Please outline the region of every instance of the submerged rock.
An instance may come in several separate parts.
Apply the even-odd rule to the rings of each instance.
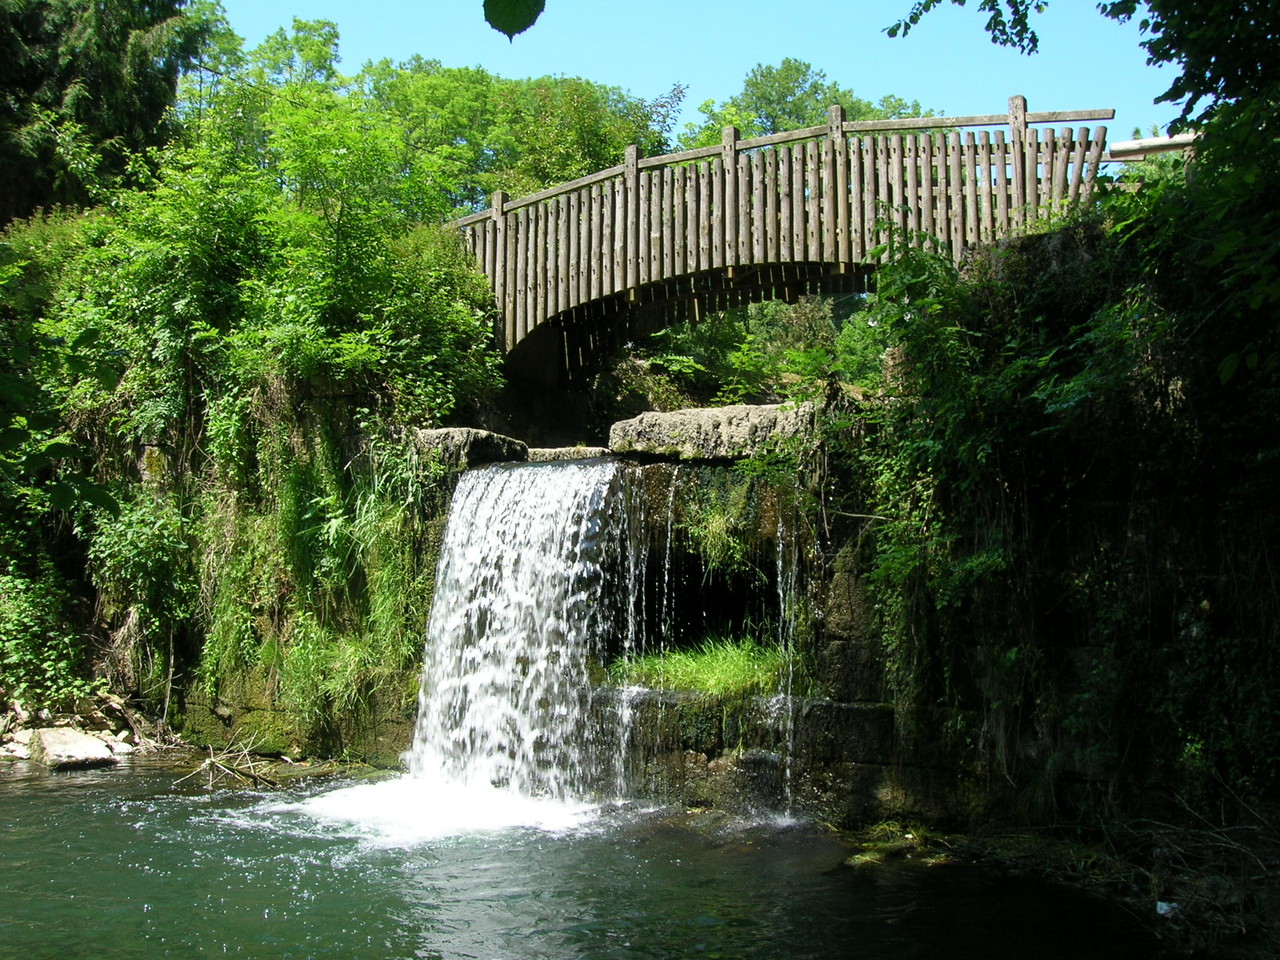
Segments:
[[[118,762],[111,749],[102,740],[71,727],[38,728],[31,732],[30,743],[31,759],[54,769],[80,768],[109,765]]]
[[[632,419],[614,423],[610,431],[609,446],[614,453],[643,453],[685,460],[729,460],[746,458],[781,440],[805,436],[813,430],[814,408],[811,403],[775,405],[739,405],[716,408],[687,409],[664,413],[646,412]]]

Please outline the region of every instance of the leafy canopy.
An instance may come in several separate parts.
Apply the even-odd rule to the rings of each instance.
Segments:
[[[688,124],[680,139],[681,146],[688,149],[720,143],[722,127],[735,126],[743,137],[753,137],[824,124],[828,121],[828,109],[836,103],[844,106],[848,120],[866,120],[927,115],[916,101],[909,102],[892,95],[882,97],[876,104],[855,95],[853,91],[827,79],[826,72],[800,60],[785,57],[777,66],[758,64],[746,75],[741,92],[716,106],[709,99],[698,108],[705,118],[701,125]]]

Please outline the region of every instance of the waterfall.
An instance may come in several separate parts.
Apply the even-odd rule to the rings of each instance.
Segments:
[[[709,574],[680,515],[711,475],[696,468],[595,459],[555,463],[494,465],[460,475],[446,522],[428,625],[413,746],[404,754],[408,777],[324,793],[300,804],[313,817],[357,824],[380,842],[409,843],[433,837],[518,826],[564,829],[599,811],[599,801],[636,796],[689,798],[702,804],[717,753],[731,758],[719,763],[723,801],[761,810],[791,809],[794,790],[791,759],[795,720],[791,673],[781,694],[728,709],[703,707],[697,692],[610,686],[606,663],[669,650],[687,650],[709,636],[724,636],[777,620],[782,648],[792,650],[799,567],[793,532],[774,511],[774,575],[761,563],[736,586]]]
[[[542,465],[496,465],[462,474],[448,516],[428,628],[419,713],[413,746],[406,756],[411,775],[465,785],[506,787],[521,794],[573,799],[588,793],[604,733],[592,712],[590,664],[600,659],[597,646],[611,629],[605,561],[619,550],[620,524],[608,522],[617,491],[620,466],[614,461],[594,460]]]
[[[734,595],[727,580],[708,574],[680,516],[709,481],[708,474],[673,465],[631,466],[608,458],[543,464],[500,464],[466,472],[459,477],[446,524],[428,623],[414,742],[405,756],[411,780],[423,789],[456,794],[465,807],[495,794],[576,803],[645,794],[662,796],[688,778],[679,768],[688,748],[679,738],[698,729],[705,751],[755,749],[753,756],[774,756],[783,808],[791,807],[792,685],[789,672],[784,690],[736,714],[681,721],[688,692],[612,687],[606,680],[606,663],[669,650],[688,650],[709,636],[728,636],[777,619],[780,645],[791,651],[797,564],[790,532],[775,512],[775,572],[762,564],[740,580],[751,588]]]

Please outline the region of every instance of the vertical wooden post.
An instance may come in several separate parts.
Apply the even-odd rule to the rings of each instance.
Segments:
[[[995,236],[995,223],[992,191],[993,187],[992,154],[990,132],[985,130],[979,132],[979,147],[978,164],[980,173],[979,190],[979,201],[981,209],[980,241],[991,242]]]
[[[638,260],[637,287],[631,292],[636,295],[640,284],[648,283],[651,279],[651,229],[650,224],[652,212],[652,173],[646,171],[639,174],[638,213],[638,246],[637,250]]]
[[[555,212],[557,263],[555,270],[555,313],[562,313],[568,310],[570,305],[568,286],[570,250],[569,233],[570,227],[568,195],[561,194],[553,200]]]
[[[716,211],[715,215],[724,219],[724,265],[731,267],[737,264],[738,242],[739,231],[737,221],[738,202],[737,161],[739,130],[733,126],[727,126],[722,129],[722,160],[720,173],[724,180],[724,201],[723,208]]]
[[[764,157],[761,151],[757,151],[747,157],[751,173],[751,208],[752,224],[750,232],[752,241],[751,256],[743,261],[746,263],[761,264],[766,262],[768,246],[767,193],[771,186],[767,181]]]
[[[1070,181],[1068,198],[1071,203],[1078,202],[1083,175],[1084,159],[1088,136],[1087,128],[1079,128],[1074,140],[1071,162]]]
[[[1027,102],[1025,96],[1017,95],[1009,98],[1010,151],[1013,163],[1013,219],[1015,224],[1022,225],[1026,218],[1026,206],[1029,201],[1026,192],[1027,173],[1025,169],[1027,124],[1026,120]]]
[[[997,130],[995,134],[994,161],[996,192],[996,229],[1002,237],[1009,231],[1011,214],[1009,209],[1011,194],[1011,186],[1009,176],[1009,146],[1005,141],[1004,130]]]
[[[673,268],[676,275],[687,273],[686,252],[688,205],[687,173],[689,168],[682,166],[673,169],[674,198],[675,202],[672,221],[667,226],[672,231],[673,259]]]
[[[952,212],[951,217],[950,246],[953,259],[958,262],[962,254],[965,234],[965,199],[962,169],[962,142],[960,131],[952,131],[949,141],[947,154],[949,167],[949,200]]]
[[[779,240],[777,261],[781,263],[790,263],[793,259],[792,241],[793,237],[793,226],[792,197],[793,181],[791,165],[792,153],[791,147],[785,143],[772,148],[778,159],[777,177],[779,200],[778,223]]]
[[[851,261],[850,242],[850,189],[848,143],[844,130],[846,115],[845,108],[838,103],[829,107],[829,125],[828,136],[834,160],[832,180],[829,185],[834,201],[834,219],[830,226],[830,235],[834,241],[828,259],[843,263]]]
[[[937,213],[938,179],[935,175],[935,142],[932,134],[920,134],[915,137],[920,174],[921,194],[919,202],[921,215],[920,220],[920,230],[930,238],[937,236],[935,225]]]
[[[1050,201],[1053,213],[1059,213],[1062,204],[1066,196],[1068,165],[1073,147],[1072,132],[1070,128],[1063,128],[1053,144],[1052,157],[1052,168],[1053,172],[1051,188]]]
[[[1034,128],[1027,129],[1025,149],[1026,157],[1024,168],[1026,176],[1026,184],[1024,189],[1027,205],[1026,223],[1030,224],[1042,215],[1043,193],[1039,169],[1042,146],[1039,129]]]
[[[1095,127],[1093,138],[1087,156],[1085,172],[1081,193],[1081,200],[1087,202],[1092,195],[1107,138],[1107,126]],[[1087,128],[1082,132],[1087,135]]]
[[[639,283],[640,219],[639,212],[640,202],[639,171],[638,162],[641,154],[638,145],[632,144],[627,146],[625,153],[625,210],[626,222],[624,248],[626,267],[625,287],[629,290],[635,290]]]
[[[605,265],[611,252],[605,245],[605,220],[604,207],[605,203],[603,185],[594,184],[589,188],[590,218],[589,244],[586,250],[591,263],[589,294],[589,300],[600,300],[604,287],[604,275]]]
[[[980,228],[977,190],[979,169],[976,139],[972,131],[966,131],[964,137],[962,167],[964,171],[964,190],[965,223],[964,238],[966,243],[972,245],[978,243]]]
[[[578,189],[568,196],[569,220],[569,239],[568,308],[576,307],[583,302],[582,270],[584,227],[585,218],[582,201],[583,190]]]
[[[491,196],[490,212],[492,227],[495,233],[495,248],[494,271],[491,281],[494,288],[496,303],[502,316],[504,349],[510,351],[515,345],[514,312],[509,309],[507,301],[508,283],[507,229],[505,207],[509,196],[503,191],[496,191]]]
[[[894,133],[888,139],[888,149],[884,162],[888,163],[890,176],[888,195],[887,199],[891,209],[889,213],[901,234],[905,234],[909,227],[909,216],[904,179],[906,160],[902,134]],[[914,238],[910,238],[910,242],[914,243]]]

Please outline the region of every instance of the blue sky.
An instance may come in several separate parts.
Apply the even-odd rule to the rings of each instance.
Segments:
[[[289,27],[294,17],[331,20],[339,26],[343,69],[353,73],[369,59],[403,60],[416,53],[449,66],[480,66],[507,78],[552,75],[579,76],[653,99],[678,83],[686,86],[685,120],[694,120],[698,103],[725,100],[740,90],[744,77],[757,63],[778,64],[785,56],[807,61],[866,100],[893,93],[949,116],[1004,112],[1010,94],[1025,94],[1032,111],[1114,107],[1117,118],[1108,125],[1111,141],[1129,139],[1134,129],[1166,124],[1178,114],[1173,106],[1151,102],[1168,87],[1173,73],[1146,66],[1137,24],[1120,25],[1099,15],[1092,0],[1056,0],[1035,20],[1042,50],[1031,58],[990,44],[975,0],[963,8],[948,4],[932,13],[907,38],[888,38],[882,30],[910,8],[910,0],[739,0],[729,3],[706,0],[547,0],[547,10],[532,29],[510,42],[485,24],[479,0],[222,0],[233,28],[252,46],[279,27]]]

